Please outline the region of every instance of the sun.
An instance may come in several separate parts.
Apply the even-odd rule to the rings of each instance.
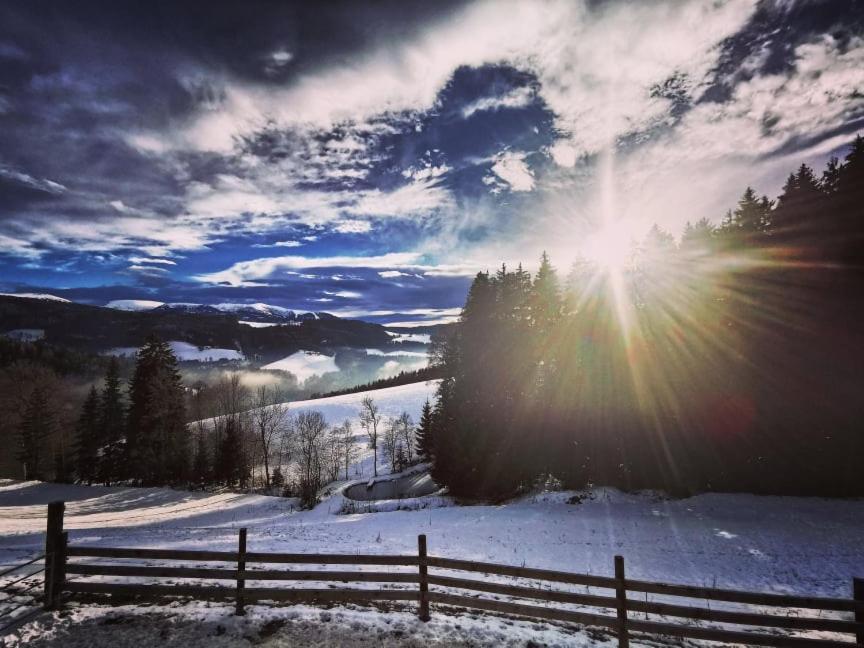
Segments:
[[[586,256],[600,268],[610,272],[620,272],[630,263],[633,250],[633,232],[623,223],[618,221],[607,223],[588,237],[585,250]]]

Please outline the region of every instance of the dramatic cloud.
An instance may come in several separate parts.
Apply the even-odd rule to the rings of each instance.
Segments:
[[[864,10],[857,0],[659,0],[655,2],[474,0],[433,3],[353,3],[350,9],[289,3],[245,5],[176,2],[143,7],[85,0],[73,4],[6,4],[0,11],[0,289],[67,288],[83,301],[273,301],[299,307],[350,299],[358,312],[391,311],[394,323],[454,316],[409,314],[411,301],[426,310],[460,305],[469,276],[504,262],[532,264],[545,248],[565,268],[601,218],[612,215],[638,234],[655,222],[677,234],[685,221],[720,217],[748,183],[774,194],[792,165],[823,163],[864,126]],[[298,247],[303,255],[263,257]]]

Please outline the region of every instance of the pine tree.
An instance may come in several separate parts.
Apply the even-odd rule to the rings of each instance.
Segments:
[[[192,484],[203,488],[212,481],[212,465],[210,456],[204,434],[199,432],[197,436],[192,472]]]
[[[97,450],[98,460],[97,477],[106,486],[125,477],[126,469],[124,462],[125,413],[122,398],[118,361],[112,356],[107,367],[104,385],[100,396],[98,418]]]
[[[55,432],[55,420],[48,401],[46,390],[41,387],[36,387],[31,392],[25,403],[25,407],[19,430],[19,448],[16,458],[24,464],[25,480],[39,480],[44,479],[44,447],[46,439]]]
[[[219,451],[220,459],[220,474],[221,478],[227,486],[234,486],[245,487],[248,481],[249,472],[241,438],[241,429],[238,420],[234,417],[227,418],[224,434],[222,438],[222,446]]]
[[[434,441],[433,418],[433,413],[430,401],[427,399],[422,408],[419,424],[415,437],[418,454],[422,460],[427,461],[431,460],[433,456]]]
[[[77,476],[80,481],[91,485],[98,475],[98,464],[99,442],[101,429],[99,420],[100,408],[99,394],[93,385],[83,404],[76,428],[76,452]]]
[[[271,486],[272,486],[280,491],[284,488],[285,482],[284,474],[283,474],[281,466],[277,465],[275,468],[271,477]]]
[[[131,477],[145,484],[160,485],[187,481],[189,473],[189,433],[185,423],[184,392],[175,357],[169,345],[155,337],[151,337],[138,352],[135,369],[130,386],[130,403],[127,427],[127,464]]]

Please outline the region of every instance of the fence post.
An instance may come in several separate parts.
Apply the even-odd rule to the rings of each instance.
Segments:
[[[239,616],[245,615],[245,602],[244,598],[245,580],[246,556],[246,551],[247,529],[242,527],[239,531],[238,554],[236,605],[235,614]]]
[[[63,529],[63,519],[65,507],[65,503],[61,501],[55,501],[48,504],[45,549],[45,566],[44,589],[43,608],[49,610],[54,608],[56,596],[56,587],[58,583],[58,575],[60,564],[58,559],[62,541]]]
[[[419,616],[420,620],[426,622],[430,620],[429,606],[428,583],[427,546],[425,533],[418,535],[419,579]]]
[[[625,573],[623,556],[618,555],[614,557],[614,562],[616,585],[615,590],[617,602],[618,636],[618,644],[619,648],[629,648],[629,636],[627,626],[627,607]]]
[[[855,611],[854,616],[856,623],[860,623],[864,624],[864,578],[853,578],[853,599],[859,604]],[[864,630],[856,632],[856,641],[858,645],[864,646]]]
[[[68,551],[68,531],[63,531],[60,535],[58,541],[58,545],[56,553],[57,558],[55,564],[55,569],[54,600],[55,604],[59,603],[59,599],[65,586],[66,576],[66,570]]]

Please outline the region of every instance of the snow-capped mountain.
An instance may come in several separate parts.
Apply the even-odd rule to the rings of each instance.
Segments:
[[[0,296],[7,297],[12,297],[28,299],[32,299],[54,301],[67,303],[71,303],[70,300],[49,294],[39,293],[0,293]]]
[[[322,319],[336,319],[332,314],[320,312],[299,312],[283,307],[262,303],[223,303],[210,305],[183,303],[168,303],[157,306],[158,310],[170,310],[201,314],[207,314],[228,313],[236,316],[240,321],[259,322],[283,323]]]

